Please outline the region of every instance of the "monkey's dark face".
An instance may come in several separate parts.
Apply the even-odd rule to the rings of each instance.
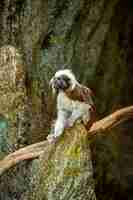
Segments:
[[[60,75],[62,76],[54,77],[53,82],[53,86],[56,91],[63,90],[64,91],[68,89],[69,89],[70,85],[71,87],[71,82],[70,78],[65,75]]]

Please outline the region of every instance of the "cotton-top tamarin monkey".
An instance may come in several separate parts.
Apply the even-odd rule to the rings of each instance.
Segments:
[[[50,81],[50,84],[54,93],[57,93],[57,118],[54,127],[53,133],[49,135],[48,136],[47,138],[49,142],[52,142],[56,140],[63,132],[65,128],[68,128],[73,126],[76,121],[76,120],[81,119],[87,129],[91,126],[95,119],[95,107],[92,98],[92,91],[88,88],[80,84],[76,79],[74,75],[71,70],[67,69],[63,69],[65,70],[61,70],[57,71]]]

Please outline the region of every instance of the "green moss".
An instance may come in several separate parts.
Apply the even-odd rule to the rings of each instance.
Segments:
[[[76,146],[71,146],[71,147],[65,150],[65,153],[64,151],[65,156],[67,156],[74,159],[75,157],[75,159],[80,157],[81,155],[81,146],[79,145],[74,145]]]

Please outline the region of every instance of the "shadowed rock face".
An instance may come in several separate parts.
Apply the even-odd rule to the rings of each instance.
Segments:
[[[2,86],[0,102],[0,109],[1,113],[11,125],[9,130],[10,134],[2,132],[2,145],[3,144],[9,143],[4,154],[9,150],[10,144],[12,149],[21,146],[20,144],[31,143],[44,139],[48,133],[51,121],[55,115],[55,110],[53,101],[48,86],[48,81],[57,69],[68,67],[72,69],[80,81],[93,89],[96,96],[97,113],[101,116],[110,112],[119,107],[126,105],[132,104],[133,100],[132,61],[132,37],[133,27],[132,25],[133,17],[132,13],[133,7],[131,0],[126,1],[113,0],[109,1],[105,0],[94,0],[96,1],[86,0],[53,0],[49,1],[39,0],[35,1],[29,0],[5,0],[0,2],[0,44],[1,48],[0,58],[6,52],[7,63],[0,60],[0,88]],[[115,130],[114,133],[120,133],[119,140],[110,138],[106,140],[105,138],[97,139],[99,145],[103,147],[100,153],[99,147],[96,153],[104,158],[101,164],[102,158],[97,156],[97,161],[102,167],[104,176],[110,173],[113,178],[109,179],[109,183],[116,183],[120,194],[114,195],[112,199],[122,196],[123,191],[129,191],[132,200],[132,193],[130,190],[133,174],[126,176],[127,169],[125,164],[132,168],[131,153],[132,155],[132,148],[131,140],[126,136],[121,137],[121,133],[131,136],[130,131],[132,127],[129,123],[125,129],[122,126],[120,130]],[[16,176],[12,175],[12,180],[10,180],[10,172],[7,180],[4,175],[2,187],[0,184],[0,190],[3,190],[5,197],[1,196],[2,199],[23,199],[23,194],[29,185],[29,179],[24,180],[24,175],[28,178],[29,170],[24,167],[18,166]],[[115,189],[111,185],[106,183],[106,178],[111,176],[101,177],[107,187],[106,192],[110,195]],[[98,186],[98,192],[101,192],[101,198],[109,199],[104,192],[102,194],[102,188],[104,191],[104,184],[100,182]],[[119,160],[122,164],[121,176],[116,176],[120,171]],[[128,145],[130,150],[127,164],[126,159]],[[23,72],[18,76],[15,69],[18,69]],[[99,172],[96,178],[101,175],[101,168],[96,168]],[[115,148],[120,143],[121,151]],[[13,58],[17,61],[9,63]],[[25,69],[20,68],[24,63]],[[7,134],[6,141],[3,137]],[[105,164],[110,167],[105,169]],[[9,188],[4,187],[8,183]],[[18,68],[16,62],[20,63]],[[4,66],[8,73],[5,73]],[[111,153],[109,158],[108,150]],[[9,86],[9,90],[5,87]],[[123,184],[121,187],[121,179]],[[112,192],[108,193],[112,188]],[[26,72],[26,79],[24,78]],[[14,184],[11,184],[13,180]],[[121,189],[119,190],[119,184]]]

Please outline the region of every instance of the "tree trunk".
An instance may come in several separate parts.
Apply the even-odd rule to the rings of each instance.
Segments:
[[[75,200],[75,199],[79,200],[86,199],[91,200],[96,199],[94,189],[94,185],[92,165],[91,158],[90,150],[88,140],[87,141],[88,136],[87,132],[83,126],[77,124],[73,129],[66,131],[60,140],[55,144],[45,147],[47,148],[42,155],[39,161],[33,161],[32,166],[31,176],[30,189],[24,197],[25,200],[33,200],[48,199],[52,200],[67,199]]]

